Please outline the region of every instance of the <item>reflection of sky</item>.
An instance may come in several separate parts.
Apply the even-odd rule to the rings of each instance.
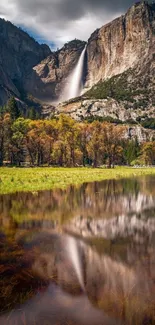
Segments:
[[[73,321],[75,324],[90,325],[97,325],[99,324],[104,325],[121,324],[118,322],[116,322],[105,314],[101,310],[97,309],[93,306],[85,295],[81,295],[76,297],[69,295],[59,288],[53,285],[49,285],[49,286],[45,292],[39,294],[34,298],[19,309],[15,310],[9,315],[0,318],[0,324],[3,325],[14,325],[14,324],[18,325],[27,324],[31,325],[35,324],[40,325],[44,325],[49,324],[53,325],[62,324],[73,324]]]

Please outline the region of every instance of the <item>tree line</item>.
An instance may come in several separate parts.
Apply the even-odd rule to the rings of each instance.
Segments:
[[[126,127],[122,125],[118,125],[107,122],[93,121],[91,124],[86,121],[81,122],[77,122],[65,114],[60,115],[59,117],[48,120],[39,119],[37,120],[23,117],[14,98],[10,98],[6,109],[0,111],[0,166],[7,164],[14,166],[30,165],[31,166],[68,166],[68,167],[89,165],[95,167],[106,165],[110,168],[116,165],[147,164],[155,165],[155,141],[139,144],[137,139],[130,140],[125,138],[126,131]]]

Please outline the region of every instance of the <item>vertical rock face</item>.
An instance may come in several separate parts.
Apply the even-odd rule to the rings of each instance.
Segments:
[[[20,96],[19,92],[15,85],[13,83],[11,79],[5,72],[2,65],[0,65],[0,106],[2,103],[2,105],[6,103],[9,97],[11,97],[13,95],[18,97],[19,96]]]
[[[0,19],[0,64],[3,64],[3,67],[6,73],[13,79],[22,77],[24,73],[25,73],[35,65],[50,54],[51,52],[48,46],[39,44],[25,32],[15,26],[11,23],[4,20]]]
[[[80,98],[61,104],[57,106],[57,112],[60,113],[64,112],[77,120],[93,117],[108,118],[125,122],[138,122],[145,126],[145,120],[150,119],[155,117],[155,41],[155,4],[149,4],[144,1],[137,3],[131,7],[125,15],[118,18],[97,30],[93,33],[88,41],[87,50],[87,65],[86,69],[84,95]],[[140,141],[145,141],[146,137],[141,128],[137,126],[131,129],[131,137],[137,136]],[[148,131],[151,140],[155,136]]]
[[[134,69],[138,66],[140,71],[146,67],[149,62],[153,63],[155,50],[155,4],[148,4],[146,1],[137,3],[130,8],[125,15],[118,18],[97,30],[93,33],[88,41],[87,50],[87,59],[85,79],[85,89],[90,88],[100,80],[105,80],[115,75],[121,74],[129,69]],[[72,41],[66,45],[59,51],[53,54],[34,68],[37,77],[41,83],[34,91],[35,96],[39,92],[55,97],[60,94],[69,74],[73,69],[76,64],[85,44],[84,42],[76,41]],[[145,70],[143,74],[144,75],[148,74]],[[33,81],[33,85],[38,83]]]
[[[132,68],[138,64],[142,64],[153,57],[155,50],[155,4],[149,4],[145,2],[135,4],[128,10],[127,14],[102,27],[101,29],[95,31],[91,36],[88,42],[87,53],[88,62],[87,63],[87,68],[86,87],[91,87],[100,80],[103,80],[112,76],[122,73],[130,68]]]
[[[135,4],[130,8],[126,14],[118,18],[94,32],[88,41],[86,57],[87,59],[85,66],[85,90],[92,87],[100,80],[105,80],[117,75],[130,71],[135,72],[127,77],[127,89],[134,80],[132,88],[134,90],[139,88],[139,94],[142,88],[143,93],[147,90],[148,98],[154,99],[148,104],[154,107],[155,100],[154,93],[155,49],[155,4],[149,4],[144,1]],[[61,97],[62,91],[67,82],[68,77],[75,67],[86,43],[78,40],[71,41],[60,50],[52,53],[48,46],[39,44],[26,33],[9,22],[0,18],[0,105],[5,104],[8,98],[12,95],[19,97],[21,93],[27,94],[31,94],[37,98],[46,101],[51,101]],[[138,100],[143,100],[140,96]],[[99,96],[98,99],[104,98]],[[107,97],[113,97],[108,95]]]
[[[68,77],[75,67],[83,50],[86,43],[78,40],[74,40],[64,45],[62,49],[54,53],[53,53],[44,60],[34,67],[33,71],[33,75],[31,79],[31,85],[28,80],[28,86],[31,90],[34,96],[39,97],[42,99],[49,99],[49,100],[57,98],[61,93],[66,84]]]
[[[9,96],[12,95],[19,96],[19,92],[17,89],[19,85],[23,88],[24,80],[27,74],[29,74],[33,66],[40,62],[43,59],[48,56],[51,52],[48,46],[39,44],[25,32],[13,25],[13,24],[2,19],[0,19],[0,72],[0,104],[4,104]]]
[[[8,98],[13,95],[19,97],[23,93],[29,93],[37,98],[45,100],[52,100],[58,97],[67,81],[67,78],[76,65],[83,49],[85,45],[85,42],[75,40],[65,44],[62,49],[52,53],[47,45],[40,45],[31,37],[26,33],[9,22],[2,19],[0,19],[0,92],[0,105],[5,104]]]

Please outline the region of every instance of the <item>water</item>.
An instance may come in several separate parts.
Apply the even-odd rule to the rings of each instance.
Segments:
[[[0,196],[0,325],[19,325],[23,324],[30,325],[55,325],[60,324],[85,325],[101,325],[118,324],[141,325],[155,324],[155,256],[154,252],[155,244],[155,177],[151,176],[125,180],[97,182],[76,187],[72,186],[65,190],[44,191],[33,194],[29,193],[21,193]]]
[[[68,238],[67,249],[69,255],[73,263],[77,276],[78,279],[82,289],[83,289],[84,293],[85,291],[84,281],[83,279],[82,272],[82,268],[80,255],[78,249],[77,242],[74,237],[69,236]]]
[[[82,52],[78,62],[75,68],[69,77],[62,96],[61,100],[69,100],[69,99],[77,97],[81,95],[81,92],[83,88],[83,76],[84,62],[86,49],[86,45]]]

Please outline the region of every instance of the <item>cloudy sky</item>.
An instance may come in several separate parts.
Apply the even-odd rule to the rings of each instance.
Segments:
[[[26,30],[40,42],[45,42],[56,47],[61,47],[66,42],[72,39],[77,38],[84,40],[87,40],[90,35],[95,29],[100,27],[114,18],[125,12],[127,8],[131,6],[136,1],[128,0],[0,0],[0,16],[12,22]]]

